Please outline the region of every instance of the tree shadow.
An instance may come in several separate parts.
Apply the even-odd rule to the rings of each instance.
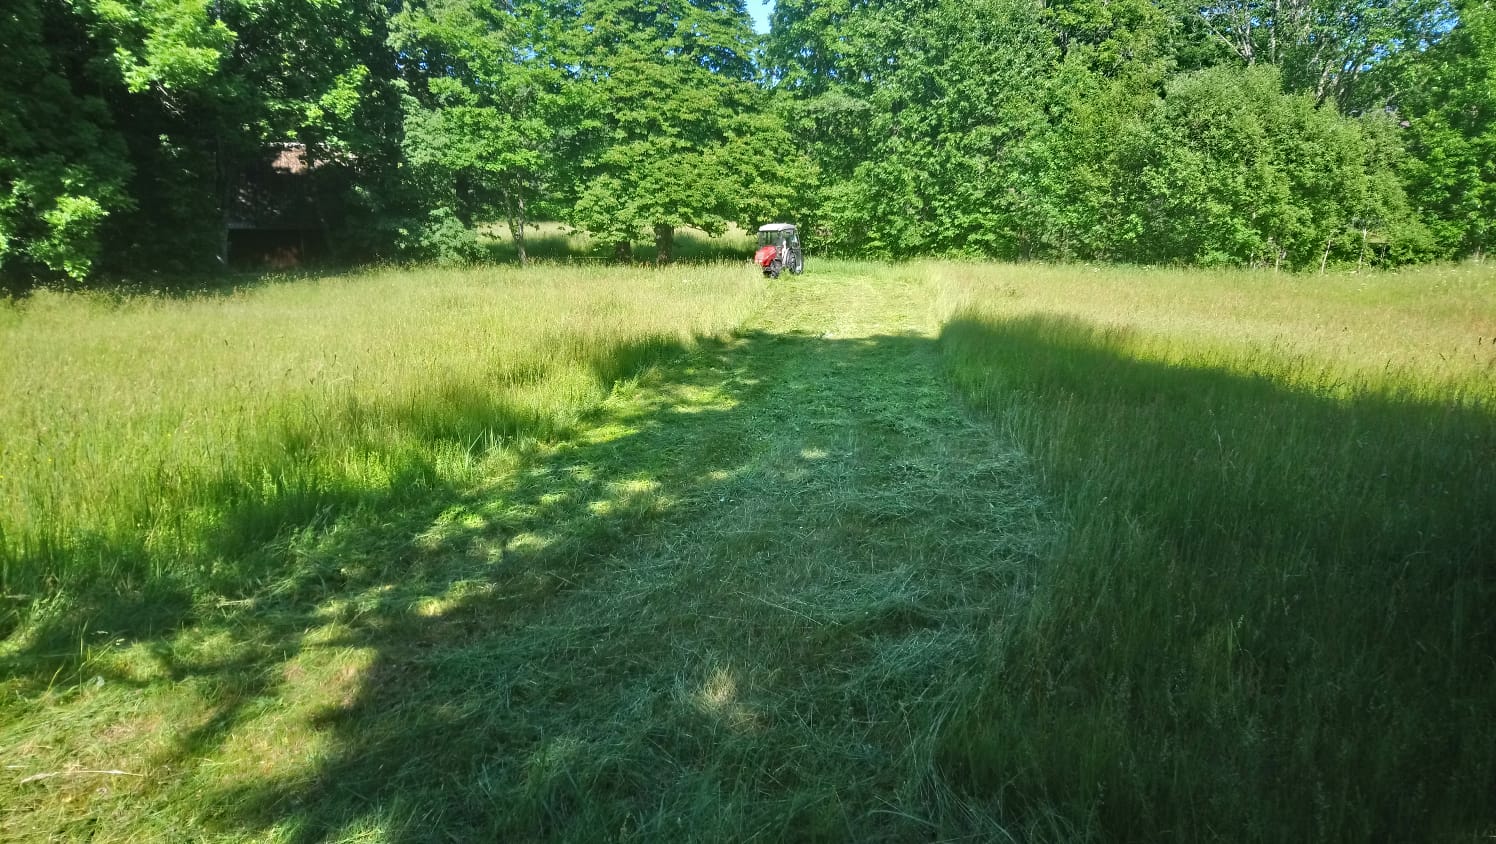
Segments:
[[[723,495],[756,446],[742,435],[744,406],[767,374],[752,367],[760,346],[780,342],[762,334],[704,347],[685,368],[623,404],[598,410],[587,419],[585,435],[533,453],[499,486],[467,491],[421,511],[422,530],[370,543],[396,558],[387,579],[364,583],[367,600],[314,647],[368,654],[347,691],[334,702],[307,715],[313,732],[327,735],[327,753],[313,769],[227,788],[214,797],[224,829],[283,830],[296,842],[334,838],[361,824],[377,824],[394,840],[573,836],[597,832],[593,820],[617,821],[619,805],[640,807],[665,772],[638,768],[623,752],[608,760],[596,720],[653,673],[647,645],[634,650],[618,616],[645,612],[699,575],[689,570],[675,570],[655,581],[632,579],[632,567],[671,565],[660,558],[662,537],[690,523],[689,513]],[[221,741],[232,723],[217,724],[182,744],[183,753],[203,753],[202,739]],[[677,694],[647,688],[639,706],[679,706]],[[619,590],[640,589],[632,610],[616,606]],[[322,624],[328,620],[304,616],[283,630]],[[597,765],[572,766],[579,754],[594,754]],[[659,732],[640,711],[640,734]],[[699,464],[702,442],[711,460]],[[280,650],[293,660],[300,647]],[[520,804],[502,805],[506,793]]]
[[[266,548],[293,578],[216,621],[195,618],[194,638],[228,637],[238,644],[226,658],[192,663],[166,638],[161,653],[174,678],[215,677],[217,706],[150,766],[178,771],[205,757],[223,759],[193,794],[216,832],[314,841],[374,831],[393,841],[625,837],[926,838],[941,829],[917,805],[938,785],[881,762],[929,746],[931,725],[976,658],[980,622],[1010,589],[1029,540],[989,532],[999,505],[982,487],[1000,483],[1010,464],[983,456],[975,427],[946,442],[950,409],[917,361],[934,362],[931,340],[913,336],[831,339],[809,334],[750,334],[703,348],[617,395],[568,437],[524,453],[492,483],[470,489],[428,488],[425,498],[379,503]],[[281,722],[305,748],[264,747],[265,761],[243,755],[271,701],[291,709]],[[894,371],[891,395],[867,390],[871,371]]]
[[[947,727],[943,765],[961,791],[1030,824],[1060,815],[1109,839],[1199,838],[1234,829],[1255,840],[1462,837],[1488,832],[1496,821],[1486,796],[1496,791],[1496,735],[1487,716],[1496,694],[1496,443],[1496,410],[1480,392],[1440,401],[1436,391],[1351,389],[1312,378],[1299,387],[1284,386],[1284,364],[1262,363],[1258,372],[1138,359],[1131,334],[1066,317],[1042,315],[1002,320],[966,316],[945,326],[940,342],[955,382],[978,408],[997,419],[1035,455],[1070,525],[1038,572],[1034,612],[996,654],[987,687]]]
[[[0,675],[30,679],[30,688],[81,679],[92,646],[106,640],[121,644],[167,636],[223,608],[272,590],[281,598],[294,598],[314,584],[319,593],[353,586],[384,573],[376,566],[352,570],[331,546],[307,555],[304,545],[385,513],[401,514],[396,524],[429,522],[462,491],[438,463],[459,454],[476,460],[500,446],[566,437],[572,424],[518,401],[486,379],[465,379],[434,386],[409,399],[346,404],[334,410],[334,420],[285,423],[245,450],[250,455],[213,476],[180,481],[183,486],[202,490],[194,506],[212,511],[202,524],[183,528],[187,541],[163,548],[138,535],[91,535],[68,545],[36,544],[6,558],[7,576],[21,593],[46,591],[57,572],[106,570],[111,576],[69,585],[66,596],[29,606],[17,601],[0,614],[0,634],[24,633],[25,645],[0,657]],[[676,336],[654,335],[607,347],[582,363],[598,385],[610,385],[685,354],[688,347]],[[353,459],[329,460],[318,451],[328,447],[307,424],[324,425],[347,434],[331,446],[348,451]],[[519,378],[542,379],[547,371],[503,373],[506,388]],[[303,555],[292,567],[287,554]]]

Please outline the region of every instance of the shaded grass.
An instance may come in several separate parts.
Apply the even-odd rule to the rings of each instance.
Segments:
[[[1258,840],[1476,837],[1496,828],[1488,797],[1496,791],[1496,733],[1489,715],[1496,688],[1496,394],[1485,337],[1496,336],[1490,274],[1333,279],[1318,287],[1264,276],[1061,279],[1004,268],[983,279],[972,269],[951,294],[962,306],[941,333],[946,365],[962,393],[1035,457],[1067,529],[1041,563],[1027,616],[994,650],[987,685],[944,734],[946,770],[1015,824],[1060,818],[1072,836],[1146,840],[1230,836]]]

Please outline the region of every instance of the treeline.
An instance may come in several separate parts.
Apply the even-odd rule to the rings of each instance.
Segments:
[[[562,218],[627,258],[632,241],[651,236],[666,261],[676,227],[711,231],[783,218],[803,223],[812,250],[895,258],[925,254],[1305,267],[1398,263],[1483,254],[1496,232],[1496,12],[1490,0],[1014,0],[778,0],[769,36],[756,36],[741,0],[40,0],[11,0],[0,22],[0,267],[7,287],[220,267],[227,255],[230,217],[250,174],[296,143],[321,236],[334,260],[398,257],[460,261],[482,257],[481,225],[506,222],[522,259],[528,221]]]
[[[953,253],[1006,257],[1305,267],[1337,262],[1390,264],[1480,254],[1491,246],[1496,190],[1496,19],[1491,3],[1435,0],[1226,0],[1209,4],[1156,0],[943,0],[860,4],[779,0],[767,55],[778,86],[793,97],[794,127],[820,168],[815,223],[835,249],[878,255]]]

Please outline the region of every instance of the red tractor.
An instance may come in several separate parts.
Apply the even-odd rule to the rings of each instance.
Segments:
[[[801,274],[804,269],[803,252],[795,225],[786,223],[771,223],[759,227],[757,238],[758,247],[753,258],[754,263],[761,267],[765,277],[777,278],[783,270],[787,269],[793,274]]]

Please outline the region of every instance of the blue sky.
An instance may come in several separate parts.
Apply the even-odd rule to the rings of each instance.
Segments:
[[[760,33],[767,33],[769,29],[768,19],[773,5],[773,0],[746,0],[747,8],[753,19],[755,30]]]

